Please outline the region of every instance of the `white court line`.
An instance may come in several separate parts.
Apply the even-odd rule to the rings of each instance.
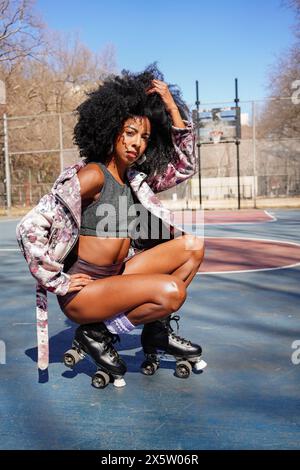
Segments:
[[[296,242],[289,241],[285,241],[274,239],[255,238],[249,237],[235,237],[228,235],[230,236],[224,236],[220,237],[216,236],[207,236],[204,238],[210,238],[210,239],[214,238],[221,239],[233,239],[248,240],[255,241],[259,240],[260,241],[271,242],[281,244],[288,244],[298,246],[300,247],[300,243]]]
[[[196,275],[204,275],[225,274],[231,274],[252,272],[271,271],[291,268],[295,267],[300,266],[300,262],[294,264],[277,267],[267,268],[262,268],[246,270],[224,271],[197,272]],[[230,236],[226,237],[217,237],[207,236],[206,239],[211,238],[215,239],[216,238],[221,240],[225,238],[226,239],[233,239],[246,240],[257,241],[257,240],[265,242],[272,242],[278,244],[285,244],[298,246],[300,249],[300,244],[295,242],[283,241],[268,239],[257,238],[231,237]]]
[[[6,251],[4,252],[9,251],[20,251],[20,249],[18,248],[0,248],[0,252],[2,251]]]
[[[216,275],[216,274],[220,275],[242,273],[260,272],[263,271],[272,271],[276,270],[292,268],[295,267],[300,266],[300,262],[295,264],[282,266],[281,267],[267,268],[263,268],[247,270],[226,271],[221,271],[201,272],[197,272],[196,275]]]
[[[271,221],[277,221],[278,220],[276,216],[271,214],[271,213],[266,210],[264,212],[270,217],[274,220]]]
[[[2,220],[0,217],[0,223],[3,222],[10,222],[15,221],[20,219],[20,217],[18,217],[11,219],[7,219],[3,218]]]

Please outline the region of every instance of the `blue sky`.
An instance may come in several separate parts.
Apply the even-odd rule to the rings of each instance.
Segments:
[[[294,12],[282,6],[282,0],[152,0],[148,1],[136,0],[36,0],[36,7],[49,27],[55,30],[69,32],[78,32],[82,42],[96,52],[101,50],[105,44],[112,43],[116,49],[117,66],[119,71],[124,68],[137,72],[153,61],[157,61],[167,82],[179,84],[186,102],[193,105],[195,101],[195,80],[199,80],[199,97],[202,102],[219,102],[231,100],[234,96],[234,77],[239,79],[240,100],[260,99],[268,95],[267,76],[269,68],[293,41],[292,26],[294,22]]]

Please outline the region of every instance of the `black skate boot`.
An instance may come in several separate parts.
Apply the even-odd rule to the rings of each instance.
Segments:
[[[119,339],[118,335],[110,333],[105,324],[101,323],[96,323],[81,325],[76,329],[75,335],[71,349],[64,354],[64,364],[68,367],[72,368],[87,355],[93,360],[99,369],[94,375],[92,379],[92,385],[97,388],[103,388],[108,384],[111,379],[116,387],[121,387],[127,384],[123,378],[127,369],[125,362],[119,356],[113,345]]]
[[[176,322],[178,332],[178,322],[180,318],[177,314],[172,317],[168,316],[167,318],[155,321],[144,325],[141,337],[141,341],[144,353],[146,358],[141,367],[142,371],[145,375],[153,375],[160,365],[160,359],[161,353],[174,356],[176,360],[176,365],[175,376],[182,378],[188,378],[193,366],[196,371],[204,369],[207,364],[201,358],[202,350],[201,346],[193,343],[175,334],[173,329],[170,324],[172,320]]]

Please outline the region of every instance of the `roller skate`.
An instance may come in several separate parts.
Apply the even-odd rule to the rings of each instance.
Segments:
[[[141,337],[141,342],[145,356],[145,360],[141,366],[142,373],[146,375],[153,375],[160,366],[160,359],[167,355],[173,356],[176,360],[175,376],[182,378],[188,378],[192,369],[199,371],[205,368],[207,364],[201,357],[202,349],[200,345],[194,344],[187,340],[175,334],[173,329],[170,324],[173,319],[177,324],[177,333],[178,331],[178,322],[180,318],[177,314],[172,317],[168,316],[167,318],[155,321],[144,325]]]
[[[104,323],[91,323],[93,324],[80,325],[76,330],[72,346],[72,348],[65,352],[63,360],[67,367],[72,368],[81,360],[88,356],[94,361],[98,369],[92,378],[92,385],[97,388],[104,388],[111,381],[117,387],[122,387],[126,385],[124,378],[127,368],[125,363],[119,356],[113,345],[119,339],[118,335],[110,333]]]

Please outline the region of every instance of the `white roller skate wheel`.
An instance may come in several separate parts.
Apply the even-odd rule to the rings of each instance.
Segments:
[[[207,363],[203,360],[201,360],[197,362],[194,365],[194,369],[197,371],[203,370],[207,365]]]
[[[115,379],[113,383],[114,386],[118,388],[124,387],[126,384],[125,380],[123,379],[125,378],[121,378],[119,379]]]

